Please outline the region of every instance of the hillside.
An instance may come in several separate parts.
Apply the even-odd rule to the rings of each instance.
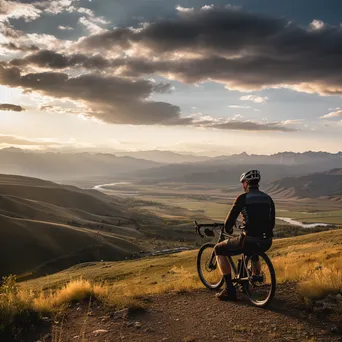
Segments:
[[[139,213],[130,209],[128,203],[121,199],[107,196],[95,190],[84,190],[71,186],[60,185],[50,182],[32,178],[8,175],[0,175],[0,230],[1,234],[0,247],[0,275],[11,273],[19,274],[34,271],[35,275],[54,272],[79,262],[105,259],[120,260],[138,253],[144,248],[140,240],[144,241],[144,224],[148,226],[162,226],[161,222],[157,217],[144,213]]]
[[[90,284],[106,284],[107,288],[97,289],[99,297],[106,292],[111,308],[96,301],[84,301],[67,309],[62,318],[63,323],[52,323],[51,329],[65,340],[78,339],[74,336],[81,336],[92,342],[104,340],[115,341],[208,341],[214,340],[223,341],[266,341],[339,341],[342,328],[339,312],[340,304],[342,280],[338,270],[341,261],[342,231],[337,230],[298,237],[276,240],[268,253],[275,267],[277,278],[277,288],[276,295],[268,308],[262,309],[252,306],[242,292],[238,291],[238,301],[233,303],[229,302],[218,302],[211,291],[204,289],[198,278],[195,265],[197,251],[189,251],[168,256],[152,257],[132,261],[91,263],[82,264],[53,275],[20,283],[21,291],[40,289],[58,289],[67,282],[72,281],[70,285],[56,292],[56,298],[71,297],[71,293],[80,296],[82,289]],[[332,301],[323,305],[318,299],[329,293]],[[124,307],[130,307],[129,311],[124,314],[115,311]],[[90,281],[81,282],[77,280],[81,277]],[[220,311],[220,320],[216,313]]]
[[[329,171],[314,173],[305,176],[297,177],[287,177],[273,182],[268,186],[267,191],[276,196],[288,198],[294,197],[299,198],[306,198],[329,197],[339,200],[342,198],[342,168],[337,169],[333,169]]]

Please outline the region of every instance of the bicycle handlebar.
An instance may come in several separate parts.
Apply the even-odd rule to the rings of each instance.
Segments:
[[[202,237],[206,237],[201,233],[200,229],[203,228],[224,228],[224,223],[218,223],[218,222],[203,224],[198,224],[197,221],[194,221],[195,226],[196,230],[196,234],[197,233]]]
[[[224,227],[224,223],[218,223],[218,222],[202,224],[198,224],[197,221],[194,221],[195,226],[196,230],[196,234],[197,233],[202,237],[206,237],[201,233],[200,229],[203,228],[219,228],[223,229]],[[244,225],[239,224],[238,226],[235,222],[234,226],[241,230],[243,230],[245,229]]]

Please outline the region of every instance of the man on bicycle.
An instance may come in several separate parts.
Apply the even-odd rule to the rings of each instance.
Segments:
[[[242,253],[251,254],[266,251],[272,246],[273,229],[275,225],[275,206],[271,197],[265,193],[259,190],[259,183],[261,178],[259,170],[251,170],[241,175],[240,180],[245,192],[238,196],[225,220],[224,225],[225,230],[228,234],[232,234],[234,224],[240,213],[243,219],[244,231],[240,236],[231,237],[215,246],[215,252],[219,269],[225,280],[226,287],[220,292],[215,295],[220,300],[236,300],[236,290],[232,283],[231,272],[231,268],[227,256],[237,255]],[[258,277],[261,267],[257,256],[252,259],[252,271],[253,277]]]

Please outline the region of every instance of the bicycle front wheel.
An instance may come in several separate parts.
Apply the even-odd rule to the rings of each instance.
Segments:
[[[259,253],[250,256],[246,259],[247,273],[248,280],[244,284],[244,289],[250,301],[255,305],[260,307],[264,307],[268,305],[274,296],[276,288],[276,278],[274,269],[271,261],[265,253]]]
[[[224,284],[224,279],[221,274],[218,267],[214,250],[215,244],[211,243],[205,243],[200,249],[198,253],[197,260],[197,269],[199,277],[203,284],[209,289],[218,289]]]

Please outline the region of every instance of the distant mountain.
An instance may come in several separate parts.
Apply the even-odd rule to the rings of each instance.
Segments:
[[[129,157],[118,157],[112,154],[94,153],[68,153],[46,152],[39,152],[22,150],[15,148],[7,148],[0,150],[0,173],[23,175],[32,177],[49,179],[56,181],[70,181],[84,179],[96,178],[96,177],[107,180],[114,177],[119,174],[155,167],[162,164],[151,161]]]
[[[270,155],[258,155],[252,154],[250,155],[245,152],[240,154],[236,154],[229,156],[221,156],[213,158],[208,163],[214,164],[218,162],[223,163],[246,164],[272,164],[291,165],[306,164],[317,163],[322,161],[327,162],[333,164],[337,162],[341,162],[342,158],[342,152],[335,153],[321,152],[316,152],[308,151],[303,153],[287,152],[282,152]]]
[[[247,170],[256,168],[260,170],[262,175],[262,182],[267,183],[289,176],[297,176],[306,175],[313,172],[319,172],[334,168],[342,168],[342,152],[334,154],[323,152],[312,152],[298,153],[286,152],[275,154],[270,156],[264,155],[249,155],[245,153],[228,156],[217,157],[206,161],[194,163],[165,165],[150,169],[137,171],[126,175],[127,178],[132,177],[146,183],[163,182],[205,183],[211,183],[225,185],[231,185],[236,184],[241,174]]]
[[[328,197],[332,197],[338,200],[342,200],[342,168],[341,168],[323,172],[313,173],[306,176],[296,177],[287,177],[277,181],[273,182],[268,186],[267,191],[275,196],[305,198]]]
[[[184,154],[167,151],[153,150],[148,151],[124,152],[115,152],[115,156],[128,156],[140,159],[148,160],[160,163],[169,164],[188,163],[204,161],[211,159],[210,157],[191,155],[193,154]]]

